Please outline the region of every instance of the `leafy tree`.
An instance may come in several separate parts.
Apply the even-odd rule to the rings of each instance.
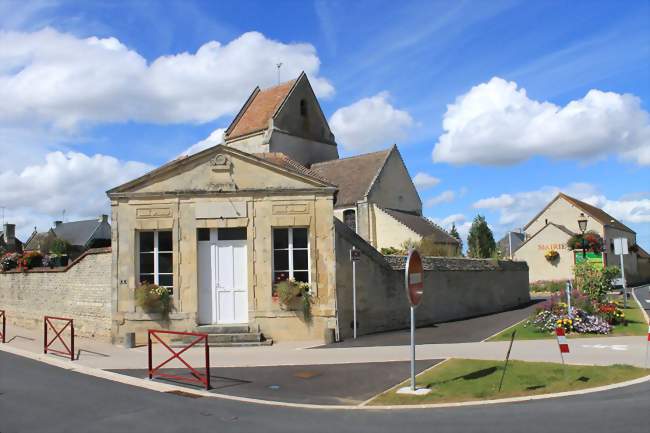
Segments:
[[[463,247],[463,242],[459,234],[455,225],[455,223],[452,223],[452,227],[450,231],[450,235],[455,238],[459,241],[459,251],[463,252],[462,251]]]
[[[496,245],[493,234],[486,221],[484,216],[477,215],[474,219],[470,228],[467,241],[468,243],[468,253],[469,257],[478,258],[489,258],[493,256],[496,249]]]

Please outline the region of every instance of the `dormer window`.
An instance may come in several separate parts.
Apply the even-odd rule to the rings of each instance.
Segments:
[[[304,117],[308,116],[307,115],[307,107],[306,100],[302,99],[300,101],[300,115]]]

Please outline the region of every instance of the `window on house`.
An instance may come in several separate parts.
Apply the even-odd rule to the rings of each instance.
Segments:
[[[300,101],[300,115],[304,117],[307,116],[307,105],[305,100],[303,99],[301,100]]]
[[[356,232],[356,211],[352,209],[348,209],[350,210],[345,210],[343,213],[343,219],[345,224],[351,229]]]
[[[151,283],[167,288],[171,291],[173,288],[173,252],[172,231],[141,231],[139,234],[139,281]]]
[[[273,278],[275,283],[291,278],[304,282],[309,282],[309,259],[308,228],[277,228],[273,230]]]

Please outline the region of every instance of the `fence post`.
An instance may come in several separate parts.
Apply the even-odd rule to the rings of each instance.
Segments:
[[[207,379],[206,387],[206,391],[211,389],[210,374],[210,369],[209,350],[209,346],[207,336],[205,339],[204,337],[205,349],[206,373]]]
[[[74,326],[74,322],[71,318],[70,324],[71,328],[71,350],[70,357],[71,361],[75,360],[74,354],[75,350],[75,337]]]
[[[152,347],[151,332],[152,331],[148,330],[148,366],[149,378],[151,381],[152,377]]]
[[[47,342],[48,338],[47,325],[47,317],[45,317],[44,320],[44,339],[43,344],[44,350],[44,354],[47,354]]]
[[[1,338],[3,345],[6,341],[6,314],[5,310],[0,310],[0,312],[2,315],[2,340]]]

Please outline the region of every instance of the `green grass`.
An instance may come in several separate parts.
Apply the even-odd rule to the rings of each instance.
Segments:
[[[494,399],[552,393],[583,389],[630,380],[648,375],[648,370],[625,365],[601,366],[583,366],[567,365],[563,368],[562,364],[534,362],[509,361],[501,392],[497,392],[503,369],[504,361],[473,360],[465,359],[452,359],[421,374],[415,379],[419,387],[429,387],[432,391],[426,396],[401,395],[396,393],[397,388],[408,385],[408,380],[377,397],[368,404],[375,405],[424,404]]]
[[[623,310],[628,322],[628,326],[620,325],[616,325],[609,334],[579,334],[575,333],[569,334],[569,338],[581,338],[619,336],[643,336],[647,335],[648,329],[648,324],[639,306],[633,297],[628,300],[628,308]],[[488,341],[509,341],[514,330],[518,331],[514,339],[518,340],[551,339],[556,338],[554,333],[549,333],[543,332],[530,325],[526,326],[526,322],[534,317],[534,315],[512,327],[507,329],[487,340]],[[610,300],[622,302],[622,296],[612,296]]]

